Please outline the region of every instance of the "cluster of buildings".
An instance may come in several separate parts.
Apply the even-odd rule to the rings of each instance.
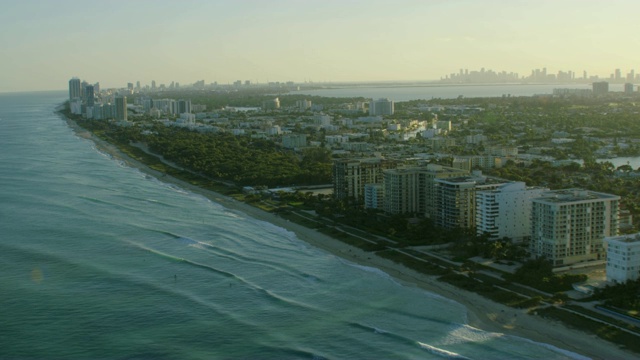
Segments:
[[[127,98],[111,92],[101,92],[99,83],[91,84],[78,78],[72,78],[69,82],[69,99],[70,109],[72,114],[81,115],[86,118],[99,120],[108,119],[115,119],[119,121],[127,121],[128,116],[127,111]]]
[[[381,98],[377,99],[371,99],[368,103],[369,111],[369,115],[376,116],[393,115],[395,110],[394,107],[394,101],[390,100],[387,98]],[[302,111],[312,110],[313,111],[322,111],[323,108],[319,106],[314,106],[311,101],[306,99],[296,101],[295,109]],[[263,101],[261,105],[262,110],[275,110],[280,109],[280,100],[276,96],[276,98]],[[358,102],[351,110],[364,111],[367,104],[366,102]]]
[[[148,97],[140,97],[136,99],[135,104],[128,104],[126,94],[130,94],[141,88],[139,83],[134,87],[133,83],[128,83],[127,89],[101,91],[99,83],[91,84],[78,78],[72,78],[69,82],[69,98],[70,110],[72,114],[81,115],[86,119],[102,120],[113,119],[117,121],[126,123],[129,119],[130,110],[147,114],[154,118],[159,118],[163,116],[169,116],[178,117],[176,125],[195,125],[196,118],[194,112],[200,112],[206,110],[206,106],[192,104],[190,99],[155,99]],[[172,83],[170,88],[178,88],[179,84]]]
[[[486,235],[493,240],[508,238],[513,241],[526,243],[533,257],[546,257],[556,268],[594,260],[604,260],[617,254],[612,246],[623,247],[633,243],[635,247],[634,253],[637,263],[632,270],[637,278],[640,268],[640,237],[636,236],[634,241],[617,237],[619,226],[619,196],[579,189],[551,190],[547,188],[527,186],[524,182],[511,181],[485,176],[480,172],[433,164],[423,164],[398,167],[394,161],[378,158],[340,159],[335,161],[333,167],[334,197],[341,199],[350,198],[363,203],[366,208],[380,209],[389,214],[409,214],[432,219],[436,225],[446,228],[465,228],[474,230],[478,236]],[[615,264],[626,271],[633,266]],[[605,247],[608,241],[610,250],[608,255]]]
[[[541,69],[533,69],[529,76],[521,76],[517,73],[502,71],[496,72],[490,69],[481,68],[480,70],[475,70],[461,69],[456,73],[452,73],[441,78],[440,82],[451,83],[511,83],[522,82],[545,83],[550,83],[554,82],[567,83],[579,82],[583,83],[604,81],[604,80],[616,83],[627,83],[640,82],[640,74],[637,74],[632,68],[628,73],[624,74],[620,68],[616,68],[608,77],[589,76],[586,70],[579,74],[572,70],[564,71],[561,70],[556,73],[548,72],[546,67]]]

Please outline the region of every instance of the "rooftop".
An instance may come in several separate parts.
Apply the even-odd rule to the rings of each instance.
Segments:
[[[560,190],[556,190],[546,193],[540,198],[533,200],[538,201],[552,203],[564,203],[579,202],[591,200],[615,200],[620,198],[619,196],[610,194],[595,192],[583,189],[564,189]]]

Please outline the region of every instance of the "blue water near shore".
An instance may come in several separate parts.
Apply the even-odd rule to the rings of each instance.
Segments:
[[[0,94],[0,358],[7,359],[332,359],[516,359],[520,358],[563,359],[575,356],[528,340],[480,331],[465,325],[466,311],[460,304],[413,287],[403,286],[379,270],[361,267],[305,244],[289,231],[230,210],[203,197],[149,177],[98,151],[92,142],[76,136],[63,119],[54,113],[54,108],[64,100],[66,92]]]

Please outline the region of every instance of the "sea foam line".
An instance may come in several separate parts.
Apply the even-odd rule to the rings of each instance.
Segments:
[[[425,349],[429,352],[436,355],[449,359],[472,360],[469,358],[461,355],[457,353],[453,352],[430,345],[421,342],[417,342],[419,346]]]

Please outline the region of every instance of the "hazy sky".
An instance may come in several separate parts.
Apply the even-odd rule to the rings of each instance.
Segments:
[[[120,87],[139,80],[144,85],[156,80],[158,84],[174,81],[187,85],[196,81],[226,83],[238,80],[257,82],[280,81],[315,81],[432,80],[464,68],[477,71],[482,67],[496,71],[506,70],[528,76],[532,69],[545,67],[551,72],[574,70],[581,76],[584,69],[591,75],[607,76],[619,67],[625,75],[630,69],[640,70],[640,0],[532,0],[528,1],[508,0],[234,0],[179,1],[145,0],[72,1],[60,0],[0,0],[0,91],[14,91],[66,89],[69,78],[76,76],[91,82],[99,82],[103,88]]]

